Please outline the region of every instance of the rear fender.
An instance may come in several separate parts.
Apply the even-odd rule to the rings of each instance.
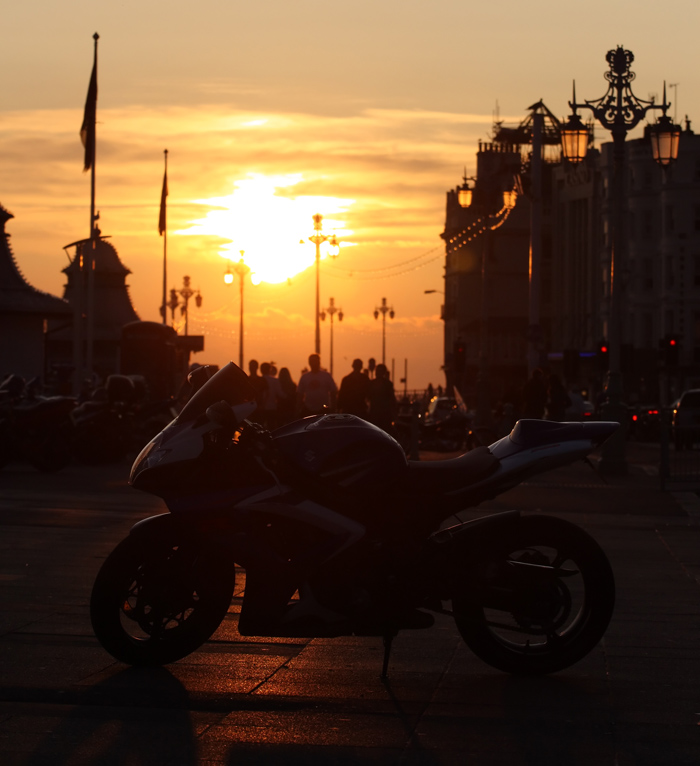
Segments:
[[[488,516],[482,517],[446,528],[431,535],[430,540],[434,545],[452,550],[466,546],[471,548],[480,542],[486,543],[490,540],[498,538],[506,531],[516,527],[521,516],[520,511],[508,511]]]
[[[466,583],[478,587],[479,563],[485,553],[493,549],[499,543],[516,532],[521,518],[520,511],[508,511],[458,524],[435,533],[429,538],[428,547],[429,568],[435,575],[439,582],[440,597],[444,599],[451,598],[455,587],[463,589]]]

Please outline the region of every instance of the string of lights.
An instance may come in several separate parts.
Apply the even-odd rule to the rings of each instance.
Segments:
[[[402,267],[409,263],[419,260],[433,253],[438,250],[442,250],[442,247],[439,245],[419,255],[392,265],[371,269],[346,269],[346,271],[351,271],[354,273],[367,273],[367,274],[393,270],[393,269]],[[328,263],[329,267],[333,269],[340,270],[334,263]]]
[[[417,270],[431,263],[444,257],[441,247],[440,252],[432,258],[410,268],[405,269],[387,274],[368,274],[358,273],[353,270],[348,269],[347,271],[335,273],[330,272],[328,276],[343,279],[350,277],[355,279],[366,280],[373,280],[382,278],[395,277]]]
[[[400,263],[374,269],[343,269],[329,263],[329,276],[351,277],[362,280],[401,276],[419,269],[443,257],[442,247],[438,246],[415,257]],[[496,230],[504,224],[510,215],[512,208],[504,205],[497,213],[479,218],[447,241],[448,254],[454,253],[483,234],[488,230]],[[436,256],[405,269],[407,264],[420,260],[440,250]]]

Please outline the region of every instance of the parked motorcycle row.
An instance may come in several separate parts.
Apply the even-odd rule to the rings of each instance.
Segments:
[[[177,414],[173,400],[149,402],[144,380],[138,376],[110,375],[102,388],[98,387],[80,402],[75,397],[40,394],[37,380],[27,381],[16,375],[8,375],[0,384],[0,468],[12,462],[29,464],[40,471],[59,471],[74,461],[91,465],[122,461],[131,453],[136,452],[154,435],[167,425]]]

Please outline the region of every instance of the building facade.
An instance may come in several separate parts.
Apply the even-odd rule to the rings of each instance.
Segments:
[[[474,406],[478,376],[487,375],[491,406],[513,396],[527,379],[527,343],[536,341],[540,364],[594,400],[604,388],[608,361],[601,352],[608,340],[612,235],[612,142],[590,149],[586,160],[576,167],[560,163],[557,155],[547,154],[541,168],[541,233],[537,271],[539,323],[533,330],[529,308],[531,289],[529,267],[532,227],[532,157],[526,132],[496,125],[494,143],[479,145],[472,207],[459,206],[459,188],[448,191],[444,238],[445,242],[445,368],[448,387],[455,384],[470,406]],[[665,171],[653,162],[647,136],[626,141],[625,195],[623,252],[616,253],[617,275],[614,283],[621,302],[620,352],[626,402],[670,404],[685,388],[700,386],[700,137],[694,134],[686,120],[677,161]],[[504,221],[491,228],[477,223],[495,212],[504,177],[518,173],[523,194]],[[522,137],[523,144],[502,143]]]
[[[71,326],[72,310],[66,301],[35,288],[26,281],[14,257],[10,244],[10,235],[5,228],[7,222],[14,216],[0,205],[0,379],[9,374],[15,374],[28,380],[32,378],[46,379],[51,359],[47,355],[47,325],[50,319],[58,325]]]
[[[126,279],[131,272],[122,262],[115,247],[104,236],[96,240],[94,255],[94,296],[92,300],[93,360],[93,371],[102,379],[120,370],[120,349],[123,326],[140,320],[131,302]],[[65,247],[75,247],[74,256],[68,266],[62,270],[67,278],[63,296],[74,312],[83,316],[82,339],[84,360],[87,353],[86,340],[87,336],[88,288],[86,271],[82,266],[87,262],[85,250],[92,245],[90,240],[84,240]],[[64,368],[73,368],[75,359],[73,348],[75,335],[72,329],[56,327],[49,341],[50,355],[55,364]]]
[[[521,160],[518,148],[496,142],[480,144],[477,156],[477,169],[471,206],[463,208],[459,202],[459,187],[447,193],[446,222],[442,236],[446,244],[445,279],[445,301],[441,311],[445,326],[445,368],[448,388],[456,387],[468,403],[475,401],[478,377],[487,374],[492,404],[501,399],[514,381],[526,379],[529,235],[529,204],[521,198],[511,210],[505,205],[503,194],[512,189],[519,175]]]

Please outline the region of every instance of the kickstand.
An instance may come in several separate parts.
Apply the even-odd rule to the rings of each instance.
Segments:
[[[396,634],[395,630],[390,632],[386,632],[383,637],[384,653],[382,670],[380,678],[385,681],[388,677],[388,668],[392,643]]]

